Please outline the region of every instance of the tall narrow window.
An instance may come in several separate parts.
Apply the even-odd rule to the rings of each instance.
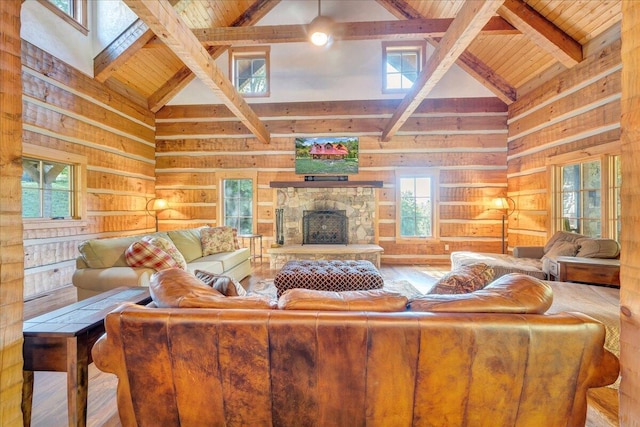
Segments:
[[[223,179],[223,185],[224,225],[236,228],[239,234],[253,234],[254,205],[254,198],[253,183],[252,179]]]
[[[620,155],[610,156],[609,183],[608,193],[611,195],[611,199],[609,207],[609,236],[618,241],[620,237],[620,229],[621,223],[620,219],[621,209],[621,189],[622,175],[620,163]]]
[[[404,44],[388,43],[383,43],[383,92],[403,92],[408,90],[412,87],[418,76],[424,63],[424,57],[425,43]]]
[[[85,35],[88,35],[87,20],[87,0],[39,0],[40,3],[74,27]]]
[[[397,195],[399,201],[397,214],[399,219],[399,237],[404,238],[427,238],[434,237],[434,179],[430,176],[404,176],[399,178],[397,184],[398,188]]]
[[[230,50],[230,64],[231,68],[230,72],[234,85],[239,92],[245,96],[269,96],[269,47],[253,47],[251,48],[235,48]]]

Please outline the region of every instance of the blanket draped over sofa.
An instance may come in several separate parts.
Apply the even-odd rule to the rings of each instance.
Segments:
[[[512,303],[507,312],[426,312],[402,310],[391,312],[282,309],[288,305],[279,303],[280,309],[156,308],[125,305],[106,316],[106,333],[93,348],[93,357],[98,369],[118,375],[118,409],[123,426],[167,426],[232,425],[273,426],[353,426],[357,425],[430,426],[476,425],[527,426],[574,426],[585,425],[587,388],[609,385],[618,378],[618,359],[604,348],[605,327],[588,316],[569,312],[554,315],[514,313]],[[443,311],[448,297],[456,301],[457,311],[466,306],[473,310],[473,295],[427,296],[414,308],[428,310],[433,304]],[[500,311],[500,307],[486,301],[512,298],[507,287],[518,278],[514,275],[480,297],[485,310]],[[187,272],[165,271],[152,277],[152,287],[158,295],[164,277],[170,287],[162,292],[167,299],[178,288],[176,281]],[[525,287],[532,302],[548,300],[546,285],[527,277]],[[315,291],[302,290],[301,296],[306,298]],[[355,291],[359,299],[365,292],[381,291]],[[316,291],[323,299],[332,295]],[[210,304],[213,296],[204,295]],[[517,304],[530,305],[524,299]]]

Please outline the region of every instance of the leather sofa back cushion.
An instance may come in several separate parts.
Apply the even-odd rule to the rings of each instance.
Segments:
[[[338,292],[295,288],[284,292],[278,301],[278,308],[286,310],[312,310],[335,311],[361,311],[388,312],[405,311],[408,301],[407,297],[395,292],[391,292],[380,289],[372,290],[350,291]]]
[[[141,239],[142,235],[125,237],[98,239],[93,239],[85,241],[79,244],[78,249],[80,254],[89,268],[128,267],[125,255],[125,251],[129,248],[131,244]],[[149,236],[168,238],[167,233],[161,232],[146,235]]]
[[[537,278],[523,274],[511,273],[500,277],[482,289],[474,292],[465,294],[447,295],[430,294],[412,299],[409,304],[409,311],[443,312],[498,313],[542,314],[548,310],[553,300],[553,294],[550,286]]]
[[[267,296],[247,296],[227,297],[220,292],[205,284],[191,273],[178,269],[167,269],[155,273],[151,276],[149,287],[151,296],[156,305],[161,308],[211,308],[266,309],[272,309],[276,307],[276,302]]]

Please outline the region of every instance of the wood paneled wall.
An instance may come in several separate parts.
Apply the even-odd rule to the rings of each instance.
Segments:
[[[23,259],[20,177],[22,173],[21,117],[20,52],[20,0],[0,1],[0,177],[2,189],[0,193],[0,365],[0,426],[22,425],[21,402],[22,372],[22,335],[23,303],[22,299]]]
[[[640,267],[640,224],[636,210],[640,208],[640,121],[638,117],[640,110],[640,88],[637,83],[640,71],[640,2],[633,0],[622,0],[622,40],[621,55],[623,66],[621,81],[622,91],[621,109],[622,113],[622,189],[622,214],[621,259],[620,320],[621,328],[620,345],[622,378],[619,393],[620,403],[619,420],[621,426],[640,426],[640,339]]]
[[[548,216],[551,193],[546,163],[548,158],[558,155],[575,153],[576,159],[596,150],[604,144],[620,140],[620,98],[621,94],[620,75],[621,65],[619,40],[569,70],[528,93],[509,106],[508,167],[508,195],[516,201],[517,210],[509,219],[509,246],[543,245],[547,241],[551,224]]]
[[[385,186],[377,191],[379,215],[376,226],[380,245],[384,248],[383,263],[449,262],[449,252],[456,250],[501,251],[501,212],[491,208],[493,198],[506,195],[506,105],[495,98],[474,98],[469,99],[426,100],[390,142],[381,142],[379,137],[388,118],[398,104],[398,100],[264,104],[254,104],[253,108],[272,134],[271,144],[265,145],[256,140],[224,106],[167,106],[157,113],[156,192],[168,200],[172,208],[162,213],[161,229],[178,228],[217,223],[218,174],[237,170],[256,170],[258,178],[258,232],[264,236],[265,252],[273,241],[274,229],[275,190],[268,187],[271,181],[303,180],[294,173],[294,137],[300,135],[356,135],[360,137],[360,170],[351,180],[382,180]],[[440,219],[439,239],[401,242],[396,238],[396,214],[395,177],[397,171],[410,168],[436,168],[439,174],[439,192],[438,215]]]
[[[86,157],[87,164],[86,218],[76,221],[45,222],[25,221],[24,238],[24,298],[28,299],[48,291],[71,284],[71,276],[74,270],[78,243],[90,238],[141,233],[153,231],[155,226],[153,218],[145,213],[146,201],[155,196],[155,132],[154,115],[144,106],[135,104],[96,81],[33,45],[22,41],[23,121],[22,140],[26,143]]]

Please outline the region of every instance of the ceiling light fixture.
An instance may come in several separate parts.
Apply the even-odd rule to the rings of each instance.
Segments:
[[[321,14],[321,0],[318,0],[318,15],[309,25],[309,36],[311,43],[317,46],[324,46],[330,43],[332,38],[331,29],[333,22],[329,17],[323,16]]]

